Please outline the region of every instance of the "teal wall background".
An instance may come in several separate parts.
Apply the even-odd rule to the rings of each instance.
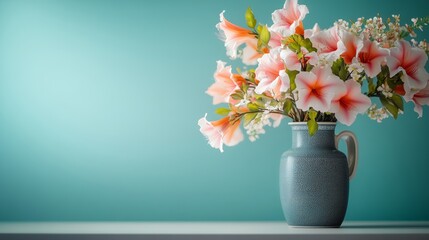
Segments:
[[[229,1],[190,1],[83,1],[0,0],[0,221],[65,221],[210,220],[283,220],[278,191],[278,168],[280,155],[290,146],[290,130],[285,121],[278,129],[270,129],[255,143],[245,142],[233,148],[229,148],[222,154],[208,145],[198,130],[197,120],[208,111],[210,120],[216,119],[210,97],[204,92],[211,83],[217,60],[228,61],[222,42],[217,39],[215,26],[222,10],[226,10],[226,17],[237,24],[244,25],[243,13],[251,5],[259,21],[271,24],[270,13],[283,6],[284,1]],[[360,160],[356,177],[351,183],[349,207],[346,220],[429,220],[429,107],[425,108],[424,117],[419,120],[408,103],[406,113],[397,120],[389,119],[379,125],[362,115],[349,129],[356,133],[360,141]],[[384,18],[399,12],[405,22],[412,17],[429,15],[427,1],[410,0],[405,4],[400,1],[312,1],[299,1],[311,10],[304,23],[308,29],[316,22],[326,29],[338,18],[349,20],[381,14]],[[429,40],[429,28],[421,37]],[[347,128],[339,125],[338,132]]]

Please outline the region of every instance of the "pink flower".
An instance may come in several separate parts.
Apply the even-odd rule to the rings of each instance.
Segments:
[[[303,59],[304,64],[310,64],[314,66],[319,62],[319,57],[316,52],[311,52],[309,53],[307,49],[303,47],[301,47],[301,52],[304,54]]]
[[[370,77],[372,78],[374,77],[381,72],[381,65],[385,62],[386,58],[389,54],[389,50],[382,48],[380,48],[375,41],[373,41],[365,40],[362,48],[357,54],[358,59],[359,61],[362,65],[366,74]]]
[[[298,5],[296,0],[286,0],[283,9],[279,9],[273,12],[272,15],[273,24],[270,29],[280,33],[284,36],[289,36],[295,33],[299,34],[304,35],[304,29],[302,24],[302,20],[304,19],[306,15],[309,11],[305,5]]]
[[[306,29],[304,32],[304,37],[306,38],[310,38],[310,39],[316,34],[319,32],[320,32],[320,28],[317,22],[313,27],[312,29]]]
[[[256,75],[256,78],[260,80],[259,84],[255,89],[256,94],[261,94],[268,90],[273,90],[277,96],[282,92],[287,90],[289,86],[289,80],[288,76],[285,72],[285,67],[283,62],[280,56],[280,48],[271,49],[270,53],[263,56],[257,60],[259,64],[255,71]]]
[[[357,57],[357,53],[360,51],[363,46],[363,40],[358,37],[354,34],[349,32],[343,31],[341,33],[341,39],[344,45],[345,49],[345,50],[340,56],[345,60],[343,61],[347,64],[351,64],[353,60],[353,58]]]
[[[424,50],[415,47],[411,47],[410,43],[404,40],[400,40],[396,47],[390,49],[390,56],[387,57],[387,64],[390,70],[390,76],[392,77],[399,72],[403,72],[403,79],[405,92],[408,98],[412,98],[412,94],[421,89],[425,88],[428,82],[429,78],[429,74],[424,68],[428,58]]]
[[[361,85],[353,79],[349,79],[344,83],[345,87],[343,91],[337,92],[336,96],[333,98],[329,112],[334,112],[338,121],[348,126],[350,126],[355,120],[358,113],[362,113],[366,112],[371,105],[371,100],[365,95],[361,93]]]
[[[248,40],[246,47],[243,49],[242,58],[243,63],[247,65],[255,65],[257,64],[257,60],[265,54],[258,51],[257,44],[257,39],[253,39],[249,41]],[[266,52],[264,53],[269,53],[269,49],[264,49],[262,50]]]
[[[324,68],[320,67],[316,67],[310,72],[301,72],[297,75],[295,80],[298,93],[298,99],[296,102],[296,106],[300,109],[307,111],[311,107],[318,111],[324,112],[328,111],[330,107],[330,103],[334,97],[336,93],[343,91],[345,87],[343,81],[336,76],[332,74],[332,73],[329,67]]]
[[[230,95],[238,88],[237,84],[234,80],[233,76],[231,72],[231,66],[225,66],[226,63],[221,61],[217,61],[217,69],[214,75],[215,82],[210,86],[206,92],[209,95],[213,97],[213,104],[228,103]]]
[[[237,57],[237,51],[238,47],[247,42],[253,39],[255,39],[255,35],[249,30],[233,24],[226,19],[225,19],[223,15],[225,11],[220,14],[220,22],[216,26],[219,31],[222,35],[223,40],[225,41],[225,45],[227,49],[227,55],[234,59]]]
[[[381,66],[385,61],[389,53],[388,49],[380,48],[375,41],[363,40],[354,34],[349,32],[343,31],[341,35],[345,50],[341,55],[341,56],[346,64],[351,64],[357,60],[363,67],[365,72],[368,76],[372,78],[381,72]]]
[[[207,139],[209,144],[214,148],[218,149],[223,153],[223,144],[229,146],[233,146],[237,144],[243,140],[243,135],[239,127],[240,125],[240,119],[232,123],[230,121],[230,117],[228,116],[216,121],[210,122],[206,119],[207,113],[203,118],[199,119],[198,124],[200,127],[200,131]]]
[[[282,34],[274,31],[273,32],[270,28],[270,39],[269,44],[270,48],[274,48],[282,46],[282,42],[283,38]]]
[[[291,70],[301,71],[302,69],[302,65],[308,64],[315,65],[318,63],[318,56],[316,52],[313,52],[309,53],[306,48],[305,50],[302,46],[301,51],[303,54],[303,58],[299,59],[298,55],[294,52],[288,48],[285,48],[287,49],[281,51],[280,55],[283,60],[286,67],[286,69]]]
[[[410,99],[406,97],[405,98],[407,102],[412,101],[415,105],[414,110],[417,114],[418,112],[419,117],[422,117],[423,113],[422,105],[429,105],[429,82],[428,82],[425,88],[418,91],[419,92],[414,93],[411,99]]]
[[[321,31],[315,26],[316,30],[313,30],[312,36],[310,38],[315,48],[318,49],[318,53],[320,57],[324,58],[329,61],[333,61],[339,57],[345,50],[345,46],[341,40],[336,26],[332,27],[329,29]],[[309,34],[311,33],[306,33]]]
[[[282,50],[280,55],[283,60],[285,65],[288,70],[294,70],[301,71],[301,67],[302,68],[300,60],[298,58],[297,54],[288,48],[284,49],[286,50]]]
[[[306,63],[308,63],[314,66],[318,63],[319,59],[319,58],[316,52],[313,52],[305,54],[304,58]]]

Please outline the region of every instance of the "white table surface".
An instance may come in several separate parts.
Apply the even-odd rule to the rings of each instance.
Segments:
[[[316,239],[351,239],[420,239],[429,240],[429,221],[423,222],[350,222],[343,222],[342,228],[291,228],[284,222],[25,222],[21,223],[5,222],[0,223],[0,239],[123,239]]]

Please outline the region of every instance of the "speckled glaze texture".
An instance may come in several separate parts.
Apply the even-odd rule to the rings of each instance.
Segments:
[[[346,156],[335,148],[335,124],[319,124],[319,129],[314,136],[309,136],[307,126],[304,122],[303,124],[292,123],[292,148],[282,155],[280,166],[280,192],[282,208],[287,222],[290,226],[313,227],[339,227],[343,221],[347,209],[349,188],[349,170]]]

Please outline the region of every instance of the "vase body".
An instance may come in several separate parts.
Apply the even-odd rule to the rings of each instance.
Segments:
[[[280,166],[280,192],[282,208],[287,222],[289,226],[314,227],[339,227],[342,223],[347,209],[349,189],[349,166],[346,155],[336,149],[335,123],[319,123],[319,128],[315,135],[310,137],[306,123],[291,123],[292,133],[292,147],[282,155]]]

